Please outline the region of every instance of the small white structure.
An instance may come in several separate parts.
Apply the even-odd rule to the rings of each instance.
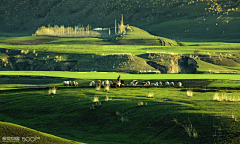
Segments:
[[[92,30],[96,31],[105,30],[109,30],[109,28],[95,28]]]

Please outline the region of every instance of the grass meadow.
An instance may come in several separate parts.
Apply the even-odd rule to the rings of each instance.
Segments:
[[[1,71],[0,74],[2,75],[15,76],[13,75],[19,76],[17,75],[28,76],[40,76],[59,77],[71,78],[80,79],[116,79],[120,74],[123,79],[147,79],[145,80],[152,79],[223,79],[236,80],[240,80],[240,75],[238,74],[130,74],[126,73],[110,72],[79,72],[51,71]]]
[[[227,65],[229,55],[234,56],[234,60],[238,61],[240,43],[212,42],[182,42],[183,46],[174,46],[175,42],[171,40],[160,37],[153,36],[138,28],[132,28],[135,32],[119,38],[119,42],[114,39],[109,40],[97,38],[61,38],[42,36],[28,37],[16,37],[0,38],[0,48],[9,49],[25,50],[22,54],[14,57],[25,58],[31,58],[41,60],[53,60],[60,61],[68,61],[88,62],[105,54],[122,53],[130,53],[140,59],[144,60],[143,54],[151,52],[175,53],[193,57],[195,50],[202,54],[210,54],[218,56],[225,55],[222,59],[222,63],[211,63],[194,57],[199,66],[198,71],[204,72],[215,71],[235,71],[235,73],[221,74],[134,74],[115,72],[79,72],[57,71],[0,71],[0,137],[9,136],[40,136],[39,143],[92,143],[96,144],[125,143],[144,143],[148,144],[155,143],[192,143],[240,143],[240,124],[239,120],[240,92],[239,90],[240,84],[239,66],[236,62],[231,65]],[[121,88],[112,88],[105,92],[103,87],[97,91],[95,87],[88,87],[90,81],[99,79],[104,80],[116,80],[119,75],[125,80],[125,85],[134,79],[139,80],[139,85],[135,87],[131,86],[125,86]],[[182,88],[161,86],[159,87],[147,87],[141,86],[141,82],[149,80],[152,82],[167,81],[176,83],[180,81],[184,84]],[[62,86],[62,82],[66,80],[75,80],[79,83],[78,87]],[[152,45],[152,39],[155,43],[159,38],[174,45],[168,46]],[[134,44],[131,40],[135,38],[143,40],[141,45]],[[7,54],[0,53],[1,59],[6,61]],[[56,86],[56,93],[49,93],[49,89]]]
[[[138,87],[111,88],[107,93],[102,88],[97,92],[94,87],[82,88],[58,87],[55,95],[48,95],[48,89],[27,89],[23,91],[19,90],[10,90],[1,91],[0,112],[1,127],[5,135],[9,133],[6,128],[9,124],[4,122],[12,123],[42,132],[54,135],[62,138],[79,142],[90,143],[171,143],[239,143],[240,139],[239,121],[240,117],[238,108],[240,103],[239,102],[223,101],[212,101],[216,92],[212,91],[198,92],[193,90],[192,97],[187,97],[187,88],[157,87]],[[17,126],[12,128],[13,131],[20,132],[11,134],[24,136],[25,128]],[[34,131],[30,129],[28,135],[40,136],[40,140],[43,139],[47,141],[52,137],[46,138],[42,133],[38,134]],[[232,96],[239,97],[240,93],[237,91],[228,92],[224,91],[219,91],[230,97]],[[151,98],[146,97],[150,92],[155,96]],[[57,139],[53,139],[51,143],[58,143]],[[98,101],[93,102],[94,97],[98,97]],[[106,101],[106,97],[110,97],[111,101]]]

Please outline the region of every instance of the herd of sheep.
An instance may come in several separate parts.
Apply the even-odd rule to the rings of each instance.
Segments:
[[[103,87],[108,86],[114,87],[118,88],[124,86],[124,80],[122,80],[115,82],[114,80],[110,81],[106,80],[104,81],[98,80],[97,82],[93,81],[92,80],[89,84],[89,86],[100,86],[102,85]],[[159,82],[152,83],[149,81],[145,82],[142,82],[142,86],[163,86],[163,83],[161,81]],[[78,86],[78,82],[74,81],[63,81],[63,86]],[[134,80],[130,82],[126,85],[129,86],[137,86],[138,82],[138,80]],[[165,86],[173,86],[173,87],[175,86],[174,82],[170,82],[166,81],[165,84]],[[181,81],[180,83],[179,81],[176,86],[179,87],[183,86],[182,85]]]
[[[63,81],[63,86],[78,86],[78,82],[74,81],[73,82],[71,81]]]
[[[113,87],[117,87],[116,88],[124,86],[124,80],[123,80],[116,82],[113,80],[109,82],[108,80],[102,81],[101,83],[101,80],[98,80],[97,84],[98,86],[103,85],[101,86],[106,86],[106,84],[108,84]],[[152,83],[149,81],[145,82],[142,82],[142,86],[163,86],[162,82],[161,81],[159,82]],[[138,80],[134,80],[130,82],[126,85],[129,86],[137,86],[138,82]],[[165,83],[165,86],[173,86],[173,87],[175,86],[174,82],[170,82],[170,84],[167,80]],[[89,85],[90,86],[96,86],[96,85],[95,81],[91,81]],[[180,83],[179,81],[176,86],[179,87],[183,86],[182,85],[181,81]]]

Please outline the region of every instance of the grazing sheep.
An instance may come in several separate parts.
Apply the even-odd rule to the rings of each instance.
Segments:
[[[178,87],[181,87],[182,85],[181,81],[180,83],[179,81],[177,84]]]
[[[94,86],[95,85],[95,81],[91,81],[89,85],[90,86]]]
[[[170,86],[174,86],[174,82],[170,82]]]
[[[104,81],[104,87],[106,85],[110,85],[109,81],[107,80]]]
[[[151,83],[150,86],[155,86],[155,83]]]
[[[96,89],[98,92],[101,88],[101,80],[98,80],[96,85]]]
[[[115,85],[116,88],[120,88],[121,84],[119,81],[115,84]]]
[[[124,86],[124,80],[119,81],[121,82],[121,86]]]
[[[98,80],[97,84],[99,85],[97,86],[101,86],[101,80]]]
[[[147,82],[142,82],[143,87],[144,86],[147,86]]]
[[[165,84],[167,86],[169,86],[170,85],[168,81],[166,81]]]
[[[115,87],[117,82],[116,83],[113,79],[111,82],[111,86],[114,87]]]
[[[74,81],[72,83],[73,86],[78,86],[78,82]]]
[[[151,86],[158,86],[158,82],[154,83],[151,83]]]
[[[104,87],[105,91],[109,91],[110,84],[108,80],[105,80],[104,83]]]
[[[150,81],[147,81],[147,85],[150,86],[151,82],[150,84]]]
[[[133,80],[131,84],[134,86],[136,86],[138,82],[137,80]]]
[[[72,81],[69,81],[69,86],[73,85],[72,84]]]
[[[159,85],[160,86],[162,86],[162,82],[160,80]]]
[[[63,81],[63,86],[69,86],[69,81]]]

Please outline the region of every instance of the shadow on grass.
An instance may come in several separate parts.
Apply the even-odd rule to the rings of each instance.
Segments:
[[[214,116],[210,114],[206,114],[206,111],[201,112],[196,108],[184,104],[192,104],[194,102],[168,98],[162,98],[160,102],[152,101],[152,99],[136,99],[133,97],[117,97],[122,101],[115,101],[103,102],[100,108],[93,110],[88,109],[94,104],[92,101],[86,102],[87,98],[81,97],[79,101],[72,99],[63,100],[63,95],[59,94],[58,96],[47,99],[39,99],[39,95],[34,95],[28,96],[24,93],[19,92],[21,99],[14,97],[8,97],[6,92],[4,96],[5,102],[0,105],[0,119],[3,121],[9,120],[9,122],[18,124],[41,131],[77,141],[83,141],[88,142],[91,138],[91,142],[98,143],[112,142],[115,143],[160,143],[165,142],[172,143],[177,141],[180,143],[192,143],[239,142],[240,128],[240,123],[235,121],[229,117]],[[194,128],[198,136],[195,138],[189,136],[183,126],[188,126],[190,129],[190,124]],[[121,122],[119,118],[116,114],[116,111],[123,113],[128,117],[128,122]],[[136,105],[139,100],[147,103],[147,105],[140,106]],[[93,96],[98,95],[92,92],[87,91],[83,94]],[[70,91],[68,95],[72,95]],[[201,101],[202,103],[207,101]]]

